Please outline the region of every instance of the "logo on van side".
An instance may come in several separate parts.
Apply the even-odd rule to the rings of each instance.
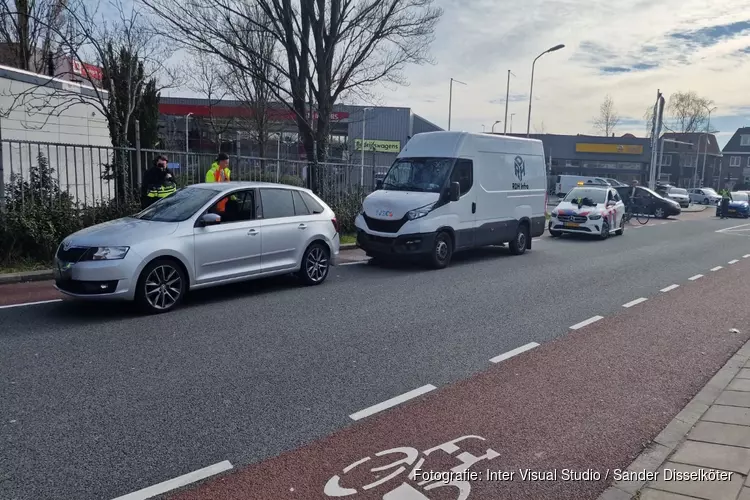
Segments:
[[[378,210],[377,209],[376,214],[378,217],[393,217],[393,213],[392,211],[384,210]]]
[[[525,165],[524,159],[520,156],[516,156],[514,160],[514,171],[515,175],[519,181],[512,184],[512,188],[515,190],[522,189],[529,189],[528,184],[523,182],[523,180],[526,174]]]

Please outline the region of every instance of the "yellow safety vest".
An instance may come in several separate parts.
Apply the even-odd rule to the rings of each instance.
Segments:
[[[222,169],[215,161],[206,175],[205,180],[206,183],[221,182],[226,182],[230,181],[230,169],[226,168]]]
[[[158,188],[153,188],[147,193],[147,197],[152,198],[165,198],[173,194],[177,191],[176,185],[172,184],[166,186],[162,186]]]

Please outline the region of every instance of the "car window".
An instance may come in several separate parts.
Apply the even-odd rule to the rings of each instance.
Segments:
[[[616,202],[620,202],[621,200],[621,198],[618,192],[616,190],[613,195],[613,200]]]
[[[458,182],[460,185],[460,194],[463,195],[467,193],[471,188],[473,184],[473,164],[472,160],[464,159],[458,159],[454,167],[451,177],[450,182]]]
[[[251,220],[255,219],[255,198],[253,190],[246,190],[233,193],[222,198],[208,209],[208,212],[220,215],[221,219],[220,223],[224,224]]]
[[[263,218],[267,219],[289,217],[295,216],[295,209],[291,190],[279,188],[277,189],[261,189],[260,193],[263,210]]]
[[[297,191],[302,197],[307,207],[315,214],[319,214],[324,212],[324,208],[311,196],[307,193],[303,191]]]
[[[312,211],[308,207],[302,198],[299,192],[295,190],[292,190],[292,194],[294,205],[295,215],[299,216],[304,215],[311,215]]]
[[[194,215],[218,193],[215,190],[195,187],[191,187],[181,189],[171,195],[156,202],[132,217],[139,219],[164,222],[179,222],[187,220]]]

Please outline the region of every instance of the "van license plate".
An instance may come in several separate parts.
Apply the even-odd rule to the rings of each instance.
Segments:
[[[581,227],[579,226],[581,225],[577,223],[567,222],[565,224],[564,222],[564,227],[575,228]]]

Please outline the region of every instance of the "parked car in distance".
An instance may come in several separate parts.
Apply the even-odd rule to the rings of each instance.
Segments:
[[[560,198],[564,198],[567,193],[572,189],[578,186],[582,182],[586,185],[610,186],[609,182],[604,178],[587,176],[565,175],[558,175],[555,181],[554,193]]]
[[[681,208],[678,202],[664,197],[655,191],[643,186],[637,186],[635,197],[639,207],[647,207],[647,215],[653,216],[657,218],[667,218],[671,216],[675,216],[681,214]],[[619,187],[615,188],[627,205],[629,203],[630,187]]]
[[[717,204],[721,200],[721,196],[715,190],[711,188],[692,188],[688,190],[691,203],[708,205],[711,204]]]
[[[665,196],[679,203],[680,207],[685,208],[689,207],[690,203],[690,198],[688,193],[686,189],[670,186],[666,191]]]
[[[625,227],[624,220],[625,206],[616,189],[610,186],[578,186],[570,191],[551,213],[548,229],[551,237],[558,237],[565,233],[596,235],[601,239],[607,239],[611,234],[622,235]]]
[[[530,249],[532,238],[544,234],[547,190],[547,183],[543,144],[540,140],[497,135],[450,131],[436,131],[414,135],[395,160],[378,189],[365,198],[355,222],[358,246],[375,259],[401,259],[418,260],[437,269],[446,268],[455,252],[478,247],[508,243],[511,254],[519,255]]]
[[[730,192],[731,198],[728,207],[727,212],[727,217],[733,217],[750,218],[750,195],[746,192]],[[716,208],[716,216],[721,217],[721,203],[719,203]]]
[[[323,201],[309,190],[281,184],[250,182],[227,182],[212,184],[196,184],[183,188],[134,215],[89,227],[66,237],[58,248],[55,259],[55,287],[64,294],[79,299],[136,301],[147,313],[169,312],[178,306],[188,291],[269,276],[294,273],[307,285],[318,285],[324,282],[339,253],[340,239],[335,213]]]

